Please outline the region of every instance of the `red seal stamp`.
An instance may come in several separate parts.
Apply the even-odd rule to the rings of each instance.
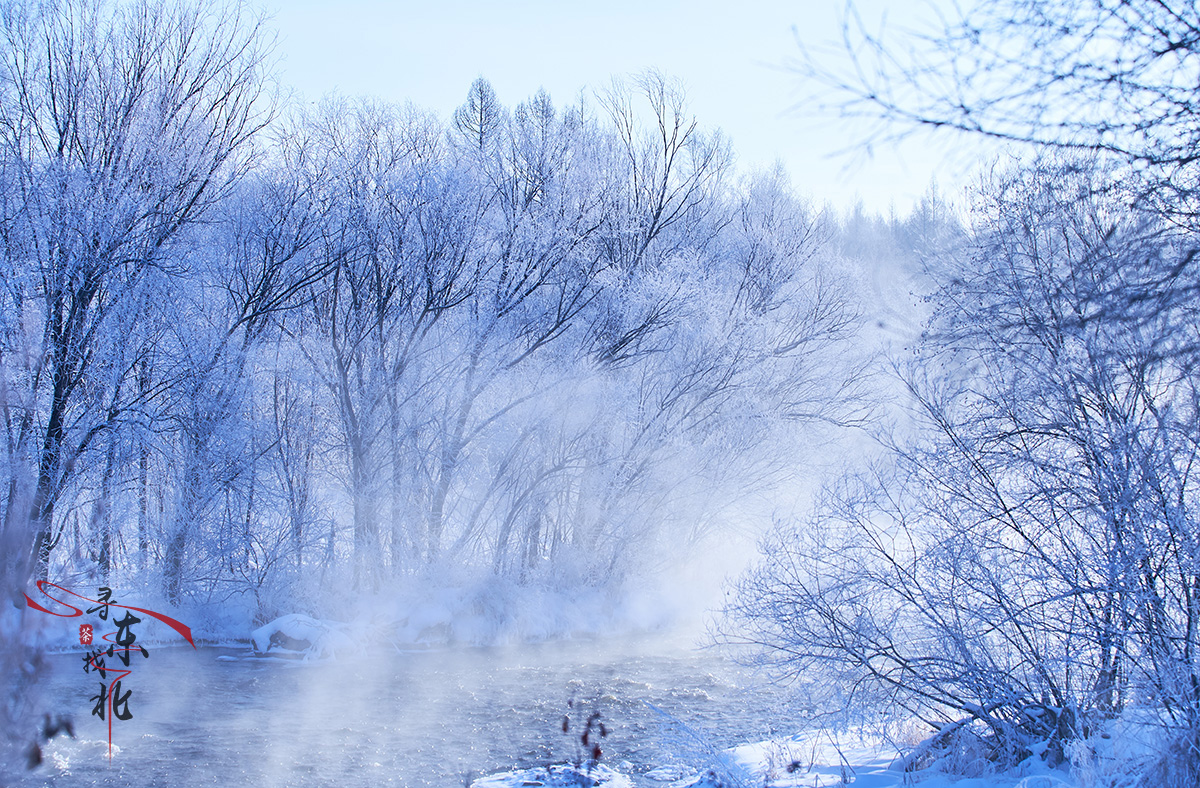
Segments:
[[[91,645],[93,638],[93,628],[91,624],[81,624],[79,627],[79,639],[81,645]]]

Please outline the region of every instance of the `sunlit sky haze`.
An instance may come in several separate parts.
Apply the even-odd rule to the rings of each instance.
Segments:
[[[733,3],[711,0],[613,1],[588,5],[547,0],[507,3],[455,0],[388,2],[384,0],[290,0],[273,2],[271,25],[278,33],[278,71],[283,83],[311,102],[333,91],[348,96],[371,96],[395,103],[411,102],[447,117],[464,100],[470,83],[480,75],[491,81],[502,103],[511,107],[544,86],[558,106],[575,101],[581,90],[592,91],[609,85],[612,77],[653,68],[684,81],[692,110],[703,127],[720,127],[731,140],[741,171],[769,167],[779,159],[798,188],[817,202],[847,208],[860,198],[869,211],[905,213],[935,178],[944,191],[954,192],[968,181],[967,155],[947,155],[947,138],[918,132],[902,143],[876,146],[870,154],[850,146],[854,131],[827,113],[823,117],[798,101],[808,90],[790,64],[799,55],[799,42],[818,47],[838,39],[841,10],[837,3],[768,1]],[[933,6],[923,3],[890,4],[875,0],[859,4],[861,15],[876,27],[884,18],[889,29],[917,25]]]

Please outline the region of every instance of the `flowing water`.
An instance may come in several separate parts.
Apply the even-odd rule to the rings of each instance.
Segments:
[[[646,639],[616,643],[576,641],[512,648],[465,648],[389,653],[317,664],[247,659],[240,650],[156,648],[125,682],[133,719],[113,722],[114,757],[107,759],[107,724],[90,713],[100,683],[76,655],[53,655],[42,705],[74,713],[77,739],[57,738],[46,747],[45,764],[7,784],[18,786],[335,786],[396,786],[453,788],[489,772],[569,761],[579,757],[578,737],[588,716],[598,711],[608,733],[601,741],[603,763],[631,775],[638,786],[661,785],[640,776],[653,767],[684,761],[700,766],[720,748],[802,728],[802,714],[784,704],[782,691],[765,685],[716,651],[672,647]],[[564,714],[570,719],[570,733],[562,733]]]

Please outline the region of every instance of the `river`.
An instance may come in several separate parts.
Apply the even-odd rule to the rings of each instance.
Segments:
[[[606,729],[601,762],[630,775],[638,786],[664,786],[642,776],[652,768],[682,761],[701,766],[713,751],[802,727],[803,715],[783,701],[784,692],[766,685],[722,654],[650,637],[619,641],[570,641],[512,648],[465,648],[383,653],[319,664],[248,659],[241,648],[155,648],[124,683],[133,719],[113,722],[114,758],[107,759],[107,724],[90,713],[100,681],[84,671],[81,655],[54,655],[43,685],[43,705],[73,713],[77,739],[57,738],[46,747],[45,764],[7,784],[15,786],[333,786],[394,786],[454,788],[490,772],[570,761],[578,756],[577,737],[589,715],[598,711]],[[563,715],[570,718],[571,733],[562,733]]]

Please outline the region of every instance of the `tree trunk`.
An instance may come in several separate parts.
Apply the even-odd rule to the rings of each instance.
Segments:
[[[111,501],[112,478],[116,451],[115,438],[110,434],[99,494],[94,508],[93,521],[100,542],[98,559],[99,571],[106,584],[109,578],[114,558],[114,540]]]

